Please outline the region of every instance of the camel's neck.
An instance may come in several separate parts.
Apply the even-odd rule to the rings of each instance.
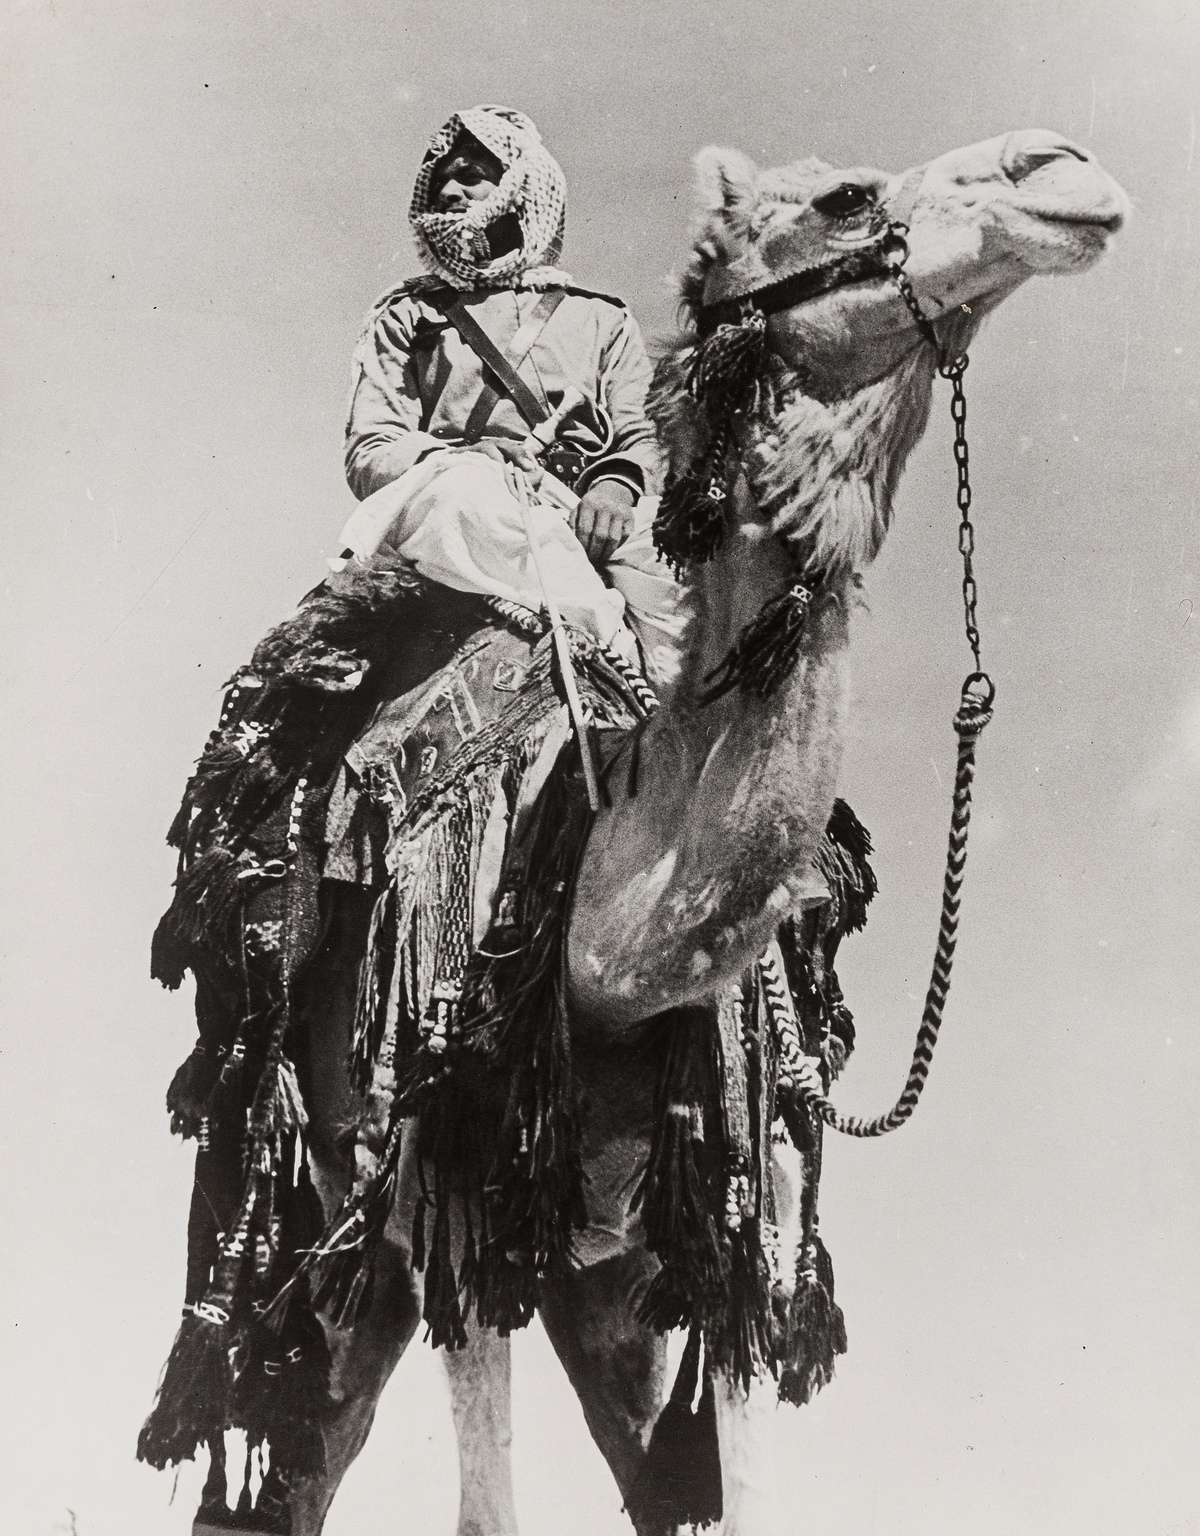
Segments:
[[[694,609],[683,673],[638,743],[636,778],[620,763],[609,778],[613,807],[599,813],[581,868],[570,928],[569,971],[576,1014],[616,1030],[702,994],[741,974],[787,912],[796,908],[814,883],[808,865],[832,807],[841,754],[848,610],[856,588],[844,580],[815,602],[804,632],[800,660],[785,684],[765,701],[736,689],[707,705],[699,702],[705,676],[726,656],[744,626],[789,583],[791,568],[775,540],[752,543],[741,535],[699,572],[690,593]]]
[[[641,735],[635,776],[621,763],[610,775],[611,807],[599,813],[583,860],[571,918],[568,967],[575,1016],[617,1032],[666,1008],[710,994],[743,973],[783,919],[819,887],[810,866],[835,798],[842,748],[849,613],[857,592],[857,570],[877,552],[890,515],[890,495],[901,466],[927,417],[930,368],[910,360],[901,372],[832,407],[799,397],[780,416],[769,460],[753,465],[757,492],[791,542],[767,536],[744,485],[739,491],[740,516],[760,537],[733,531],[715,560],[696,568],[689,594],[692,610],[680,679]],[[746,625],[795,580],[796,560],[827,575],[803,629],[799,661],[786,681],[766,700],[736,688],[708,705],[702,702],[706,677],[725,659]]]

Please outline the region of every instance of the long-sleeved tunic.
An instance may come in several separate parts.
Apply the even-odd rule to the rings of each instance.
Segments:
[[[383,297],[372,311],[357,350],[346,435],[346,473],[351,488],[361,500],[397,478],[431,450],[485,437],[522,441],[530,429],[509,397],[486,388],[484,366],[442,313],[416,293],[396,291]],[[512,360],[520,376],[551,409],[572,384],[603,408],[611,425],[611,442],[603,414],[585,407],[569,414],[559,439],[597,455],[576,487],[581,491],[600,478],[618,478],[640,495],[657,491],[658,458],[653,429],[644,410],[652,371],[637,323],[619,300],[568,287],[563,298],[522,360]],[[458,297],[505,355],[517,331],[543,296],[534,289],[469,290]]]

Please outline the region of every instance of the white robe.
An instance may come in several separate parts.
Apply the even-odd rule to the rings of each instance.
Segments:
[[[484,453],[436,451],[361,502],[344,527],[340,547],[345,555],[365,559],[383,545],[412,561],[419,573],[457,590],[505,598],[538,613],[545,603],[528,543],[521,509],[506,481],[503,464]],[[572,494],[548,475],[529,508],[543,574],[565,620],[631,656],[630,628],[640,641],[651,683],[669,684],[678,669],[678,644],[684,623],[678,584],[654,549],[651,530],[658,498],[645,496],[634,505],[634,531],[606,563],[607,586],[565,520]]]

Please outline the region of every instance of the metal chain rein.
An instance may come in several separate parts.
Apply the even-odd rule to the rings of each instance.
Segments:
[[[960,516],[958,544],[963,564],[962,588],[965,632],[975,667],[964,681],[954,727],[958,737],[958,751],[938,940],[921,1022],[905,1087],[891,1110],[871,1120],[841,1114],[823,1093],[816,1063],[803,1056],[794,1020],[781,995],[782,979],[769,952],[760,962],[765,991],[784,1060],[784,1069],[808,1107],[831,1129],[860,1138],[875,1138],[901,1127],[912,1115],[927,1081],[948,995],[956,943],[971,810],[977,739],[991,718],[996,688],[981,664],[981,639],[976,616],[977,591],[973,566],[974,545],[963,376],[970,361],[965,353],[951,357],[941,344],[903,269],[908,253],[905,225],[896,222],[889,227],[890,274],[921,334],[936,353],[938,373],[950,382],[957,484],[956,501]]]

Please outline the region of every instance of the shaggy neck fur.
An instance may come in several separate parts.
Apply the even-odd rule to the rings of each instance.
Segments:
[[[839,579],[861,571],[875,559],[890,528],[895,488],[911,451],[928,422],[935,362],[931,348],[916,342],[897,367],[850,393],[822,389],[820,381],[778,362],[773,384],[781,406],[769,424],[742,428],[743,462],[753,497],[753,516],[787,541],[796,568],[801,574]],[[702,439],[697,409],[685,386],[693,348],[684,342],[660,362],[648,406],[674,474],[682,473],[701,449]]]
[[[909,454],[925,429],[929,414],[934,363],[931,350],[921,345],[908,356],[898,370],[843,398],[824,401],[796,387],[789,392],[778,418],[752,450],[751,480],[760,513],[768,518],[770,531],[787,538],[794,559],[805,574],[843,577],[861,571],[875,559],[891,525],[894,491]]]

